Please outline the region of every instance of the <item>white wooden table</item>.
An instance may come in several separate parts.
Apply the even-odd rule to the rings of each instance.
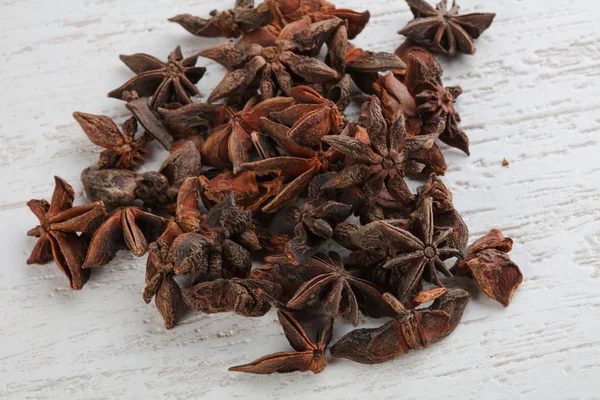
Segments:
[[[233,3],[202,0],[86,0],[80,1],[0,0],[0,222],[0,399],[139,399],[242,398],[280,399],[303,398],[396,398],[409,399],[530,398],[537,399],[600,398],[600,35],[600,4],[583,0],[503,0],[497,1],[463,0],[461,10],[497,12],[493,26],[476,42],[477,55],[443,62],[446,84],[463,86],[458,108],[471,141],[471,158],[444,147],[449,168],[445,180],[475,239],[496,226],[516,241],[512,256],[526,276],[507,310],[476,291],[455,334],[431,348],[408,354],[384,365],[366,366],[334,359],[322,374],[302,373],[266,376],[228,373],[227,368],[272,352],[290,349],[272,311],[263,318],[245,319],[232,314],[190,315],[171,331],[166,331],[155,308],[142,303],[144,261],[125,254],[95,273],[81,292],[72,291],[54,264],[27,267],[24,263],[35,242],[24,234],[37,223],[24,204],[31,198],[50,198],[55,174],[67,179],[76,189],[79,203],[84,201],[78,173],[96,161],[99,149],[90,143],[70,115],[76,110],[126,119],[123,103],[105,97],[133,74],[118,60],[118,54],[145,52],[163,58],[179,43],[187,55],[219,41],[196,38],[165,19],[183,11],[205,16],[212,8],[226,9]],[[393,51],[403,39],[394,33],[412,18],[404,1],[370,1],[371,22],[355,43],[374,50]],[[209,60],[199,60],[209,70],[199,85],[205,97],[222,76],[223,69]],[[364,10],[364,1],[337,1],[339,7]],[[166,154],[156,147],[149,168],[155,168]],[[349,329],[340,324],[335,331],[334,341]],[[382,322],[360,320],[368,327]],[[503,158],[511,162],[508,168],[501,166]]]

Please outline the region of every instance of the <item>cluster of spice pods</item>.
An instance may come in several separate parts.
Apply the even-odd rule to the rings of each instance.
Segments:
[[[74,117],[90,140],[104,149],[96,166],[83,171],[81,179],[90,203],[73,207],[74,189],[58,176],[51,201],[31,200],[28,205],[40,223],[27,234],[39,238],[27,262],[40,265],[54,260],[74,289],[81,289],[93,270],[111,262],[119,250],[129,250],[138,258],[148,253],[143,301],[154,301],[167,329],[173,328],[188,309],[204,313],[233,312],[246,317],[261,317],[274,307],[293,352],[276,353],[230,370],[254,373],[305,371],[320,372],[327,364],[325,351],[332,337],[334,319],[358,325],[360,314],[389,321],[377,329],[354,329],[332,346],[330,355],[364,363],[380,363],[441,340],[457,327],[470,295],[447,276],[469,276],[486,295],[507,306],[523,275],[508,256],[513,241],[495,229],[467,247],[468,229],[452,201],[452,195],[439,177],[447,171],[439,141],[469,154],[469,142],[454,106],[462,88],[444,86],[435,53],[453,56],[458,52],[474,54],[473,41],[491,24],[494,14],[459,14],[455,3],[449,10],[444,0],[434,8],[422,0],[407,0],[415,19],[399,32],[408,38],[393,54],[360,49],[348,42],[364,29],[370,13],[339,9],[324,0],[270,0],[255,7],[252,0],[239,0],[231,11],[213,12],[208,19],[183,14],[170,19],[197,36],[241,38],[236,42],[222,43],[185,58],[178,46],[165,62],[144,53],[120,58],[137,75],[108,95],[123,101],[132,115],[120,128],[107,116],[75,112]],[[215,60],[229,71],[203,104],[194,100],[205,68],[196,66],[199,56]],[[171,152],[159,170],[137,173],[153,139]],[[313,341],[297,320],[300,314],[317,312],[330,317]],[[343,111],[354,100],[362,106],[358,120],[349,122]],[[330,240],[346,249],[326,254],[317,251]],[[414,194],[404,179],[422,179],[422,184]]]

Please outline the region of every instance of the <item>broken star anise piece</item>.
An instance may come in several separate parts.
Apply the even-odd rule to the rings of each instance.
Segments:
[[[203,67],[196,67],[198,54],[189,57],[184,59],[180,48],[179,46],[170,54],[166,63],[152,56],[140,53],[132,55],[121,55],[120,59],[137,75],[119,88],[110,92],[107,96],[122,100],[125,91],[135,91],[142,97],[148,97],[152,96],[151,107],[155,109],[171,102],[186,104],[193,103],[189,95],[200,95],[199,91],[195,85],[202,77],[207,69]]]
[[[332,356],[338,358],[346,358],[359,363],[368,364],[384,363],[408,352],[408,350],[424,348],[446,337],[453,331],[460,320],[469,298],[468,293],[461,289],[450,289],[435,300],[432,306],[426,309],[412,311],[405,308],[402,303],[388,293],[383,295],[385,299],[395,311],[397,315],[395,319],[378,328],[370,329],[358,329],[348,333],[332,346],[331,351]]]
[[[135,256],[140,257],[146,253],[148,247],[148,243],[152,242],[163,232],[167,225],[167,221],[161,217],[148,212],[138,207],[122,207],[113,211],[103,223],[95,232],[90,242],[88,252],[82,268],[89,268],[98,267],[107,264],[115,257],[118,250],[128,248]]]
[[[436,231],[434,224],[434,218],[431,198],[425,198],[418,209],[413,213],[412,228],[414,234],[404,229],[395,226],[384,221],[380,226],[384,239],[388,246],[399,252],[387,262],[382,268],[399,268],[407,275],[398,289],[399,300],[404,303],[412,293],[416,290],[422,279],[435,284],[439,287],[443,286],[438,277],[437,270],[448,276],[453,276],[442,261],[452,257],[461,257],[463,251],[447,246],[446,241],[452,232],[452,228]]]
[[[336,105],[332,102],[323,97],[314,90],[306,86],[297,86],[290,91],[295,103],[280,111],[273,111],[270,115],[283,124],[291,128],[288,133],[289,137],[300,145],[309,146],[316,146],[320,144],[322,137],[328,134],[336,134],[338,131],[342,122],[342,117]]]
[[[79,112],[74,112],[73,117],[79,124],[91,142],[106,149],[101,153],[100,158],[97,164],[99,169],[114,168],[135,169],[141,165],[144,161],[144,154],[150,153],[145,147],[147,140],[145,134],[137,139],[134,139],[137,129],[137,122],[135,117],[130,118],[123,124],[121,132],[113,120],[105,116],[88,114]]]
[[[474,279],[477,285],[486,295],[500,303],[505,307],[509,305],[514,293],[523,280],[523,276],[518,266],[510,258],[507,253],[511,251],[513,242],[511,238],[505,238],[501,231],[493,228],[489,233],[472,244],[467,249],[467,254],[464,260],[458,260],[456,265],[452,271],[459,276],[469,276]]]
[[[273,15],[269,6],[267,3],[261,3],[256,7],[254,7],[254,0],[236,0],[234,7],[235,8],[221,12],[214,10],[210,12],[211,19],[206,19],[188,14],[181,14],[169,19],[169,21],[177,23],[189,32],[196,36],[213,38],[218,37],[235,38],[239,37],[242,33],[247,32],[263,27],[273,20]]]
[[[60,177],[55,176],[55,187],[50,204],[44,200],[30,200],[27,205],[38,220],[40,225],[28,231],[27,235],[39,238],[28,259],[26,264],[45,264],[54,260],[61,271],[66,275],[69,280],[71,288],[77,290],[82,288],[89,275],[89,271],[85,271],[81,268],[85,259],[87,247],[84,239],[77,235],[77,232],[84,232],[93,231],[106,212],[103,202],[99,202],[73,207],[74,191],[72,187]]]
[[[301,286],[297,291],[293,298],[288,301],[287,306],[293,309],[300,309],[311,308],[316,306],[321,307],[326,315],[348,321],[357,327],[359,315],[359,305],[364,314],[375,317],[381,317],[389,314],[389,308],[383,300],[381,290],[372,283],[358,277],[360,271],[349,271],[345,269],[341,257],[336,253],[330,251],[329,256],[319,253],[299,265],[299,268],[304,268],[315,272],[316,276]]]
[[[323,190],[321,185],[330,180],[334,173],[330,172],[325,174],[319,175],[312,179],[308,188],[308,200],[299,208],[292,208],[288,214],[295,224],[294,233],[294,237],[286,244],[286,255],[293,262],[297,261],[304,254],[311,249],[319,246],[324,243],[332,237],[334,230],[337,225],[348,217],[352,210],[352,205],[342,203],[338,201],[340,196],[336,196],[336,191],[332,189],[328,190]]]
[[[462,15],[458,15],[459,7],[454,0],[450,9],[448,9],[447,0],[440,1],[435,8],[423,0],[406,0],[415,18],[402,29],[398,33],[424,46],[429,50],[451,56],[455,56],[457,52],[471,55],[475,53],[474,39],[478,38],[492,23],[495,16],[495,13],[473,13]]]
[[[259,317],[264,315],[271,309],[271,304],[260,295],[259,290],[260,290],[275,298],[279,297],[281,293],[281,285],[264,280],[250,279],[242,279],[234,278],[229,280],[225,279],[219,279],[209,282],[202,282],[188,289],[183,289],[182,292],[183,299],[187,306],[196,311],[210,314],[224,312],[232,312],[247,317]]]
[[[413,203],[414,197],[403,177],[407,174],[420,174],[425,165],[415,161],[414,157],[430,149],[434,145],[435,136],[425,136],[407,137],[405,127],[404,119],[401,115],[389,128],[382,114],[380,103],[377,98],[373,98],[363,106],[363,112],[367,114],[366,125],[368,137],[366,143],[358,138],[343,135],[325,136],[322,140],[351,159],[349,164],[332,178],[323,188],[347,188],[355,186],[361,188],[367,200],[372,202],[379,194],[384,186],[393,198],[404,206]]]
[[[288,342],[294,348],[295,352],[282,352],[269,355],[256,360],[250,363],[229,368],[229,371],[252,373],[259,374],[286,373],[298,371],[304,372],[309,370],[316,374],[320,373],[326,367],[327,363],[325,356],[326,348],[331,340],[333,328],[333,318],[329,318],[323,327],[318,332],[316,342],[312,341],[305,330],[291,314],[283,311],[278,311],[278,318]]]
[[[212,102],[222,98],[236,96],[247,92],[258,84],[263,99],[272,98],[281,90],[285,95],[290,96],[292,87],[298,80],[293,78],[292,75],[307,83],[321,83],[335,80],[339,77],[337,72],[318,59],[303,55],[303,53],[317,53],[322,45],[343,22],[340,18],[332,18],[324,21],[313,23],[294,35],[292,40],[279,40],[276,46],[264,47],[257,44],[249,45],[242,45],[228,42],[203,50],[200,55],[213,60],[233,71],[224,77],[209,96],[208,101]]]

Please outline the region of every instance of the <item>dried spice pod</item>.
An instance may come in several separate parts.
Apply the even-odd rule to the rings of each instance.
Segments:
[[[171,223],[159,238],[149,246],[149,254],[146,267],[146,286],[141,297],[148,305],[154,296],[155,304],[164,321],[165,329],[172,329],[175,325],[179,316],[179,312],[183,304],[179,285],[175,282],[173,264],[169,258],[170,249],[174,242],[182,233],[177,224]]]
[[[225,123],[229,115],[225,105],[204,103],[194,103],[179,106],[172,108],[160,108],[157,110],[169,133],[178,139],[183,139],[200,135],[204,135],[212,131],[216,127]]]
[[[266,213],[273,213],[283,206],[294,203],[307,189],[310,182],[314,176],[334,169],[335,164],[340,157],[339,153],[333,149],[324,150],[320,147],[317,151],[305,146],[301,146],[289,138],[289,128],[284,125],[278,124],[263,117],[262,122],[265,133],[277,143],[287,155],[267,159],[243,164],[241,169],[264,174],[275,173],[284,180],[284,184],[278,194],[268,203],[261,210]]]
[[[375,317],[390,315],[390,309],[383,300],[381,290],[369,281],[358,277],[360,271],[350,271],[345,269],[341,257],[336,253],[330,252],[328,256],[319,252],[310,259],[300,264],[298,268],[304,268],[314,272],[316,276],[301,286],[293,297],[288,301],[287,306],[293,309],[301,309],[317,307],[322,308],[324,313],[334,318],[340,318],[350,322],[356,327],[358,323],[359,307],[367,315]]]
[[[440,80],[443,74],[441,65],[439,64],[435,55],[423,47],[408,39],[407,39],[394,51],[396,55],[405,62],[406,66],[404,70],[394,70],[393,72],[409,90],[412,95],[415,96],[414,88],[422,78],[421,74],[425,72],[429,74],[428,79]],[[415,60],[421,61],[428,68],[425,70],[421,69]]]
[[[195,67],[198,55],[194,55],[184,59],[180,48],[178,45],[169,56],[167,62],[163,62],[152,56],[140,53],[132,55],[121,55],[120,59],[137,75],[122,86],[110,92],[107,96],[122,100],[125,92],[135,91],[142,97],[152,97],[150,106],[155,109],[171,102],[186,104],[192,103],[190,96],[201,94],[195,85],[200,80],[206,71],[205,67]]]
[[[261,156],[264,150],[260,143],[252,141],[252,133],[261,130],[261,118],[268,117],[272,113],[286,109],[294,103],[294,98],[277,97],[260,101],[257,96],[248,101],[242,110],[238,112],[230,107],[225,108],[229,121],[214,130],[208,137],[202,147],[202,154],[204,162],[208,165],[218,168],[232,168],[234,174],[239,173],[242,164],[251,160],[250,151],[254,145]]]
[[[177,23],[189,32],[196,36],[213,38],[218,37],[237,38],[245,32],[250,32],[266,25],[273,20],[273,15],[269,6],[265,3],[261,3],[254,8],[254,0],[237,0],[233,9],[228,10],[221,12],[214,10],[210,12],[211,19],[206,19],[188,14],[181,14],[169,19],[169,21]]]
[[[97,164],[99,169],[115,168],[134,169],[140,166],[144,161],[144,155],[149,153],[145,146],[148,138],[144,135],[135,140],[135,135],[137,131],[137,122],[135,117],[128,119],[122,126],[121,132],[117,126],[109,117],[78,112],[74,112],[73,117],[79,124],[91,142],[106,149],[100,154],[100,158]]]
[[[27,205],[38,220],[40,224],[27,232],[27,235],[39,238],[27,260],[27,264],[45,264],[53,260],[69,280],[71,288],[75,290],[81,289],[89,276],[89,271],[82,270],[87,248],[86,242],[76,233],[91,231],[96,228],[97,224],[105,215],[106,211],[103,203],[99,202],[73,207],[74,195],[74,190],[66,181],[59,177],[55,176],[55,187],[50,204],[44,200],[30,200]]]
[[[382,114],[380,103],[377,98],[373,98],[363,105],[363,111],[367,116],[365,123],[368,138],[359,138],[341,135],[324,137],[322,140],[351,159],[347,166],[338,173],[327,183],[322,187],[345,189],[353,186],[360,187],[367,203],[376,201],[384,186],[394,199],[401,204],[407,206],[414,202],[414,197],[403,178],[407,174],[419,174],[425,166],[414,160],[414,156],[423,153],[432,147],[436,136],[427,136],[407,137],[405,127],[404,118],[400,117],[389,128]]]
[[[140,98],[137,92],[135,90],[130,92],[126,90],[123,94],[123,99],[127,102],[126,106],[132,113],[137,120],[142,126],[147,134],[158,141],[165,149],[169,150],[172,139],[161,119],[150,106],[150,102],[148,98]]]
[[[205,206],[209,209],[225,199],[232,192],[236,202],[241,209],[252,211],[257,211],[267,201],[272,197],[276,195],[280,188],[282,183],[281,179],[277,179],[264,181],[258,181],[254,172],[247,171],[236,174],[230,171],[226,171],[209,180],[202,176],[202,200]]]
[[[454,257],[462,257],[462,250],[450,247],[446,240],[452,232],[452,228],[439,231],[435,230],[432,203],[431,198],[425,198],[420,207],[413,214],[411,232],[384,222],[380,225],[385,242],[398,253],[384,264],[382,268],[399,268],[407,275],[398,289],[399,300],[404,303],[416,289],[422,278],[439,286],[443,286],[437,274],[437,270],[448,276],[453,276],[442,261]]]
[[[468,295],[463,289],[451,289],[436,300],[429,309],[411,311],[406,309],[401,302],[388,293],[384,294],[385,299],[397,314],[396,318],[379,328],[371,329],[357,329],[347,334],[331,347],[332,356],[338,358],[345,358],[364,364],[375,364],[387,362],[403,354],[407,353],[409,349],[417,349],[427,347],[447,336],[453,331],[461,317],[468,300]]]
[[[297,86],[290,91],[295,103],[280,111],[274,111],[269,114],[282,124],[291,127],[287,134],[289,138],[293,140],[300,145],[313,147],[319,145],[322,137],[328,134],[336,134],[342,123],[342,118],[340,112],[334,103],[324,98],[314,90],[306,86]]]
[[[505,307],[509,305],[514,293],[523,280],[523,276],[518,265],[511,261],[507,253],[511,251],[513,242],[511,238],[505,238],[501,231],[493,228],[489,233],[476,241],[467,248],[467,254],[464,260],[458,260],[452,271],[458,276],[468,276],[474,279],[478,287],[488,296],[497,301]]]
[[[183,299],[187,306],[196,311],[210,314],[224,312],[232,312],[247,317],[259,317],[264,315],[271,309],[271,304],[260,295],[259,290],[264,292],[275,298],[279,297],[281,293],[281,287],[279,284],[264,280],[250,279],[242,279],[235,278],[231,279],[219,279],[209,282],[200,283],[188,289],[182,289]]]
[[[459,212],[455,209],[452,200],[452,195],[450,191],[444,184],[435,174],[431,174],[428,179],[427,183],[417,188],[416,209],[419,209],[425,199],[431,198],[435,229],[440,230],[453,229],[444,241],[446,246],[458,249],[464,254],[467,248],[469,232],[467,226]]]
[[[293,238],[286,244],[286,256],[294,263],[311,249],[320,246],[332,237],[335,227],[349,216],[353,209],[353,205],[341,203],[339,191],[333,190],[323,190],[322,186],[331,179],[334,173],[320,174],[313,178],[308,187],[308,200],[299,208],[294,207],[287,214],[295,224]]]
[[[316,374],[320,373],[326,367],[327,363],[325,356],[326,348],[331,340],[333,328],[333,318],[329,318],[323,327],[317,334],[317,341],[312,341],[305,330],[291,314],[283,311],[278,311],[278,317],[286,337],[291,346],[294,348],[295,352],[285,352],[277,353],[260,358],[250,363],[229,368],[229,371],[261,374],[282,373],[286,373],[298,371],[304,372],[309,370]]]
[[[149,206],[163,206],[173,204],[176,200],[179,189],[182,183],[188,178],[200,175],[202,166],[201,163],[201,155],[193,141],[186,141],[185,143],[172,147],[170,155],[161,166],[157,172],[149,172],[144,174],[141,180],[137,183],[136,190],[136,196]]]
[[[454,0],[450,9],[448,9],[447,0],[440,1],[435,8],[423,0],[406,0],[415,18],[402,29],[398,33],[424,46],[429,50],[441,53],[450,57],[454,56],[459,52],[471,55],[475,53],[474,39],[478,38],[492,23],[495,16],[493,13],[474,13],[462,15],[458,15],[459,7]]]
[[[163,218],[148,212],[138,207],[123,207],[114,210],[95,232],[90,242],[88,251],[82,268],[88,268],[99,267],[108,263],[114,259],[118,250],[129,249],[135,256],[140,257],[147,253],[148,243],[156,240],[166,227],[167,221]]]
[[[222,98],[236,96],[246,92],[258,83],[257,87],[261,87],[261,95],[263,99],[275,97],[280,89],[285,95],[290,96],[293,83],[297,82],[292,75],[308,83],[320,83],[334,80],[338,78],[338,73],[319,60],[301,54],[308,53],[317,53],[324,42],[344,21],[337,18],[311,24],[295,35],[292,40],[279,40],[276,46],[264,47],[255,44],[249,46],[230,43],[224,43],[202,51],[201,56],[215,60],[229,69],[233,69],[215,88],[207,101],[212,102]]]
[[[298,265],[290,263],[285,256],[269,256],[269,263],[263,265],[252,270],[249,276],[250,279],[266,280],[281,285],[282,292],[278,299],[286,304],[294,295],[301,285],[314,277],[316,272],[309,268],[299,268]]]
[[[81,174],[81,179],[87,198],[91,201],[101,201],[110,209],[122,206],[126,206],[133,205],[137,197],[136,192],[139,182],[144,179],[144,175],[136,173],[132,171],[120,169],[110,169],[100,170],[89,168],[85,168]]]

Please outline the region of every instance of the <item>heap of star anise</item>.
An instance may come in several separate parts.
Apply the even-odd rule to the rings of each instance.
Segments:
[[[461,128],[456,102],[463,89],[443,86],[442,69],[432,51],[450,55],[474,52],[473,40],[491,25],[494,14],[459,14],[455,3],[449,11],[445,0],[434,8],[422,0],[406,0],[416,18],[400,32],[410,38],[393,53],[363,50],[348,42],[364,29],[370,13],[339,9],[324,0],[267,0],[255,7],[252,0],[238,0],[231,10],[210,12],[210,19],[183,14],[170,19],[197,36],[242,38],[210,47],[184,58],[178,45],[165,62],[144,53],[120,58],[137,75],[108,95],[123,101],[131,115],[119,127],[109,116],[73,113],[87,138],[102,148],[97,165],[80,173],[85,194],[92,203],[73,206],[75,190],[58,176],[51,201],[32,200],[27,204],[40,223],[27,234],[39,238],[26,263],[44,264],[53,260],[74,289],[81,289],[92,271],[115,260],[122,249],[138,257],[147,256],[145,278],[140,277],[139,291],[146,304],[153,300],[167,330],[172,328],[190,312],[211,313],[232,312],[245,317],[262,317],[274,306],[291,350],[269,355],[229,370],[259,374],[310,371],[317,374],[327,366],[327,346],[344,320],[356,327],[366,317],[387,319],[379,329],[353,329],[332,346],[330,355],[368,364],[386,362],[412,349],[424,348],[448,336],[458,325],[470,297],[453,275],[471,278],[484,294],[507,307],[524,276],[507,254],[514,243],[496,229],[467,247],[469,229],[454,206],[451,191],[439,177],[447,171],[443,143],[469,154],[469,139]],[[206,69],[195,65],[199,57],[210,58],[229,70],[203,104],[197,85]],[[157,171],[137,171],[154,139],[170,152]],[[322,329],[313,336],[301,322],[320,316]],[[359,117],[347,117],[346,106],[360,111]],[[329,245],[338,246],[337,252],[324,252]],[[416,190],[411,189],[412,180],[422,181]]]

